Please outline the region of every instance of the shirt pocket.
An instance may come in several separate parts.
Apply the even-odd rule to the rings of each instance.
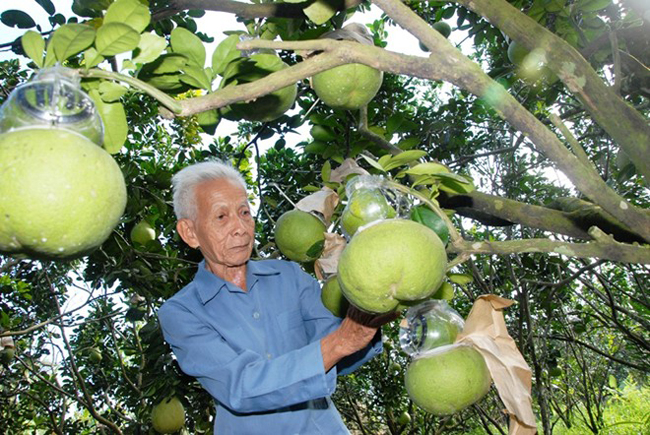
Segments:
[[[283,337],[282,343],[286,351],[297,349],[308,344],[306,331],[303,318],[300,310],[293,310],[280,313],[277,318]]]

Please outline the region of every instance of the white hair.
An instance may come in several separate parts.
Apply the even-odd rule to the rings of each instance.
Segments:
[[[172,178],[173,200],[174,211],[176,215],[177,219],[195,219],[197,214],[197,209],[195,187],[202,182],[218,179],[226,179],[237,186],[241,186],[246,192],[246,184],[244,179],[240,173],[229,164],[216,159],[213,160],[194,164],[183,169],[176,173]]]

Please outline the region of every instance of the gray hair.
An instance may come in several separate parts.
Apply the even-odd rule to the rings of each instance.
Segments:
[[[203,182],[218,179],[227,179],[235,185],[240,186],[246,191],[246,182],[240,173],[229,164],[217,159],[213,160],[194,164],[184,168],[175,174],[172,178],[173,200],[174,211],[176,215],[177,219],[195,219],[197,214],[196,196],[194,191],[196,186]]]

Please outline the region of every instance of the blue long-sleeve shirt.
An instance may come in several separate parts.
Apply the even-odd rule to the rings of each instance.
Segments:
[[[278,260],[250,261],[247,266],[247,292],[207,271],[203,261],[193,281],[162,305],[158,314],[163,333],[184,372],[195,377],[216,401],[215,433],[219,435],[289,434],[349,434],[329,396],[335,391],[337,374],[350,373],[382,350],[379,334],[368,347],[340,361],[336,367],[325,373],[319,340],[336,329],[341,322],[321,304],[319,283],[294,263]]]

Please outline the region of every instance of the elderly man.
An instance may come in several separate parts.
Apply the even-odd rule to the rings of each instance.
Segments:
[[[158,313],[164,335],[184,372],[196,378],[216,401],[215,433],[219,435],[290,434],[321,434],[332,435],[349,433],[329,397],[335,391],[337,374],[349,373],[381,351],[379,327],[395,316],[372,317],[353,308],[343,320],[334,317],[321,303],[319,283],[294,263],[278,260],[250,261],[254,240],[254,223],[249,206],[244,179],[235,169],[220,162],[212,161],[193,165],[180,171],[173,178],[174,202],[178,233],[191,248],[199,248],[204,258],[193,281],[165,303]]]

